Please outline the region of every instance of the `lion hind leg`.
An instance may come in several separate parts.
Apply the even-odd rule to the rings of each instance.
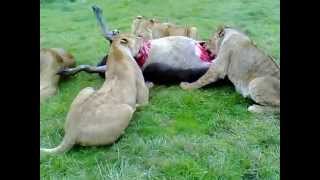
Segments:
[[[79,144],[83,146],[89,146],[104,145],[112,143],[116,141],[119,137],[125,133],[125,130],[129,124],[136,109],[127,104],[122,104],[114,105],[106,104],[100,108],[107,111],[102,111],[98,114],[96,116],[92,117],[90,121],[95,123],[90,123],[84,128],[80,129],[78,140]]]
[[[77,118],[73,118],[73,115],[78,113],[73,112],[77,110],[82,106],[82,105],[95,91],[92,87],[87,87],[83,89],[78,93],[78,94],[71,104],[70,107],[69,111],[67,115],[67,119],[65,125],[65,130],[68,131],[73,128],[76,127],[79,119]]]
[[[81,90],[73,101],[71,106],[76,106],[82,103],[83,102],[91,95],[95,92],[94,88],[90,87],[87,87]]]
[[[249,92],[250,96],[255,102],[259,104],[260,105],[253,105],[248,108],[248,111],[253,112],[259,113],[268,112],[280,112],[280,80],[273,77],[260,77],[253,80],[249,83]]]

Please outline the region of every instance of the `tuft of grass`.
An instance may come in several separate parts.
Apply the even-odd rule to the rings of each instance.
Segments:
[[[238,94],[230,84],[221,84],[194,91],[183,91],[177,86],[155,86],[150,93],[150,104],[136,112],[126,132],[117,143],[108,146],[94,147],[83,147],[77,146],[67,153],[62,155],[41,157],[40,162],[41,179],[157,179],[280,179],[279,175],[280,137],[279,117],[272,115],[255,115],[247,112],[247,108],[252,102]],[[109,25],[122,31],[129,31],[132,19],[137,15],[144,15],[150,17],[156,17],[160,20],[174,22],[181,25],[188,24],[198,27],[202,39],[208,38],[218,25],[225,24],[236,26],[246,33],[267,53],[279,60],[280,54],[279,1],[273,0],[268,1],[238,0],[221,1],[215,0],[184,0],[183,2],[172,0],[135,1],[131,0],[94,0],[81,1],[53,0],[42,0],[40,8],[40,30],[41,34],[40,43],[42,47],[61,47],[71,52],[76,58],[77,64],[96,64],[108,51],[108,43],[102,38],[91,9],[94,3],[103,9]],[[81,89],[90,86],[98,89],[104,81],[97,75],[81,73],[73,77],[62,81],[57,94],[40,105],[40,139],[41,147],[54,147],[60,143],[64,134],[63,128],[66,116],[71,103]]]

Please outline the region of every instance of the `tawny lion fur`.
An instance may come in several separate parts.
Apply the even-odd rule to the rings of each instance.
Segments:
[[[245,97],[249,97],[258,104],[253,105],[248,108],[249,111],[258,113],[267,112],[280,112],[280,68],[274,60],[255,46],[248,36],[235,29],[221,27],[208,42],[208,47],[212,52],[217,53],[217,57],[210,66],[209,70],[200,78],[196,82],[188,83],[184,82],[179,85],[184,89],[195,89],[200,88],[208,84],[213,83],[220,79],[227,77],[234,85],[237,91]]]
[[[58,88],[58,84],[60,77],[57,73],[57,72],[63,68],[75,66],[75,61],[73,56],[65,51],[64,49],[60,48],[41,48],[40,51],[40,102],[44,101],[46,99],[55,94]]]
[[[66,119],[65,128],[65,135],[61,144],[55,148],[51,149],[40,149],[42,153],[56,154],[65,152],[72,148],[74,144],[79,144],[83,146],[88,146],[105,145],[113,143],[123,134],[128,125],[137,106],[142,106],[148,104],[149,92],[148,88],[145,83],[142,73],[139,67],[136,63],[132,55],[136,50],[133,45],[138,39],[130,34],[119,34],[113,40],[109,53],[107,64],[107,70],[105,75],[106,79],[104,83],[100,89],[96,90],[90,87],[83,89],[77,96],[72,103]]]
[[[178,26],[172,23],[164,23],[159,21],[155,19],[148,19],[142,16],[137,16],[133,21],[131,29],[133,34],[139,36],[143,37],[145,39],[155,39],[170,36],[184,36],[189,37],[193,39],[198,40],[198,35],[197,28],[195,27],[189,26],[181,27],[183,26]]]

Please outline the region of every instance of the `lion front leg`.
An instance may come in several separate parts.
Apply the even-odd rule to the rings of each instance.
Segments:
[[[230,58],[231,52],[227,50],[222,50],[222,52],[219,52],[219,54],[215,61],[210,65],[210,67],[206,73],[200,78],[196,81],[191,83],[185,82],[180,83],[180,86],[181,88],[186,90],[197,89],[209,84],[215,82],[219,79],[221,79],[225,77],[227,73],[227,68],[230,61]]]
[[[144,78],[140,69],[139,70],[137,66],[137,77],[136,81],[137,91],[137,98],[136,107],[144,106],[148,104],[149,102],[149,87],[150,89],[153,85],[153,83],[149,82],[145,82]]]
[[[215,68],[211,66],[209,69],[201,78],[194,82],[190,83],[186,82],[182,82],[180,83],[180,87],[185,90],[198,89],[204,86],[214,82],[218,80],[219,79],[219,75],[220,73],[214,69]]]
[[[151,82],[145,82],[145,85],[142,85],[144,84],[140,82],[138,86],[138,92],[136,108],[142,107],[148,104],[149,102],[149,89],[153,87],[155,85]]]

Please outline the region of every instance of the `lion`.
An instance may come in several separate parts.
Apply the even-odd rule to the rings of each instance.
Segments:
[[[75,65],[75,61],[74,57],[63,49],[61,48],[41,48],[40,51],[40,102],[42,102],[48,98],[55,94],[58,88],[58,84],[60,77],[57,73],[62,69],[69,67],[73,67]]]
[[[251,105],[248,109],[248,111],[257,113],[272,112],[280,112],[280,67],[274,60],[272,57],[267,55],[262,51],[250,40],[248,36],[236,29],[228,27],[220,27],[208,42],[208,48],[214,53],[218,55],[210,66],[209,70],[199,79],[191,83],[185,82],[180,83],[181,88],[186,89],[197,89],[214,82],[227,77],[233,84],[237,92],[239,92],[242,96],[251,98],[257,104]]]
[[[134,35],[139,36],[147,40],[155,39],[170,36],[184,36],[189,37],[193,39],[198,40],[198,35],[197,28],[195,27],[186,25],[185,27],[178,26],[172,23],[168,23],[168,22],[164,23],[157,20],[153,18],[151,19],[147,19],[147,18],[140,15],[134,19],[132,23],[131,30]]]
[[[65,152],[72,148],[74,144],[79,144],[83,146],[90,146],[105,145],[113,143],[123,134],[129,123],[132,118],[132,116],[138,106],[144,106],[148,104],[149,92],[148,88],[145,83],[141,70],[133,58],[132,54],[138,50],[133,45],[139,39],[129,34],[120,34],[113,37],[107,63],[107,70],[105,76],[105,81],[101,88],[95,91],[92,87],[88,87],[82,90],[73,101],[67,116],[65,127],[65,135],[61,144],[55,148],[51,149],[40,149],[42,153],[56,154]]]

